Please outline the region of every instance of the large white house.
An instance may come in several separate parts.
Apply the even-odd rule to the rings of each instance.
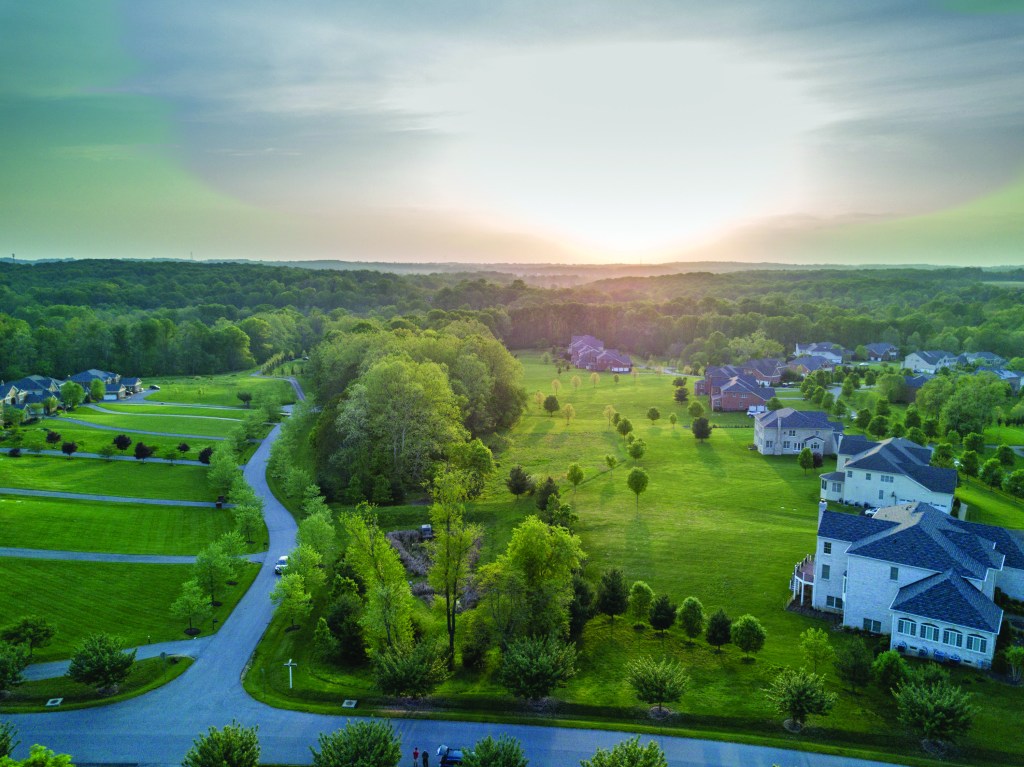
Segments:
[[[906,355],[904,362],[904,367],[909,370],[928,373],[934,373],[939,369],[946,367],[954,367],[957,363],[957,355],[947,351],[939,350],[917,351]]]
[[[876,633],[891,635],[890,647],[905,653],[985,667],[990,665],[1004,613],[993,601],[996,587],[1016,599],[1024,598],[1024,534],[997,527],[960,521],[923,502],[880,508],[873,517],[828,511],[820,506],[816,551],[796,567],[790,584],[794,598],[819,610],[841,614],[843,625]]]
[[[853,356],[852,351],[832,342],[812,342],[814,343],[803,344],[797,343],[795,346],[795,354],[797,357],[804,356],[818,356],[826,359],[835,365],[839,365],[843,363],[844,358],[849,358]]]
[[[920,501],[926,502],[947,513],[951,512],[958,475],[954,469],[939,468],[930,466],[932,449],[903,438],[890,438],[877,443],[858,435],[842,436],[837,453],[837,471],[821,474],[821,497],[826,500],[861,506],[883,506]]]
[[[775,411],[763,413],[755,416],[755,428],[754,443],[760,453],[766,455],[780,455],[799,454],[805,447],[811,449],[812,453],[831,455],[835,454],[843,429],[843,424],[829,421],[827,413],[819,411],[798,411],[791,408],[782,408]]]

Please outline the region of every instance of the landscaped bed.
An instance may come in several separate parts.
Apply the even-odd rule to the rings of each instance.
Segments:
[[[61,441],[54,444],[43,444],[44,449],[60,449],[63,442],[72,441],[77,444],[79,452],[98,453],[103,446],[112,444],[118,432],[95,428],[89,425],[72,423],[62,418],[48,418],[39,423],[24,427],[23,431],[26,436],[32,435],[35,429],[44,440],[47,431],[54,431],[61,435]],[[185,460],[196,460],[200,451],[207,447],[215,447],[219,441],[208,438],[188,439],[149,435],[128,434],[133,443],[125,452],[118,450],[114,454],[133,457],[134,443],[141,442],[157,449],[152,457],[161,458],[167,449],[175,449],[177,455]],[[183,442],[188,443],[190,450],[181,454],[176,448]],[[10,441],[0,443],[0,447],[10,447]],[[70,417],[77,417],[78,412],[85,412],[80,409]],[[22,453],[29,454],[23,444]]]

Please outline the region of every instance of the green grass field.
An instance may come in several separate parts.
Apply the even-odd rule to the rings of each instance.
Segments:
[[[46,431],[51,430],[58,432],[64,441],[74,441],[78,446],[80,452],[98,452],[103,445],[111,444],[117,433],[102,429],[97,429],[87,425],[71,423],[63,419],[45,419],[41,425],[34,424],[24,428],[26,436],[35,428],[44,436]],[[218,441],[205,438],[194,439],[128,434],[134,441],[141,441],[158,449],[153,457],[162,457],[165,450],[169,448],[175,448],[184,441],[189,445],[190,449],[183,457],[190,460],[196,460],[199,452],[206,447],[215,447]],[[53,445],[45,444],[44,449],[60,449],[60,444]],[[123,453],[129,456],[133,455],[134,444]]]
[[[762,691],[779,667],[802,665],[797,645],[800,632],[821,623],[784,610],[792,566],[815,547],[819,471],[802,472],[794,457],[765,457],[748,448],[754,433],[746,414],[715,414],[711,420],[721,426],[704,445],[697,442],[690,431],[667,421],[673,411],[682,425],[692,420],[684,407],[673,402],[673,376],[644,372],[639,378],[602,376],[596,388],[577,370],[561,374],[560,404],[572,403],[577,415],[568,423],[560,414],[550,417],[533,403],[533,391],[551,392],[556,368],[539,364],[539,355],[521,354],[531,406],[512,433],[512,447],[498,458],[499,471],[467,515],[486,529],[481,562],[491,560],[506,546],[513,526],[536,510],[530,498],[515,503],[503,485],[511,466],[521,464],[539,479],[550,475],[563,482],[563,497],[572,501],[572,488],[563,480],[570,461],[580,461],[587,475],[574,500],[580,519],[577,529],[588,557],[587,576],[594,582],[607,567],[622,567],[628,582],[643,580],[678,603],[688,595],[699,597],[708,613],[722,606],[733,618],[748,612],[759,618],[768,632],[768,642],[754,663],[744,663],[735,647],[716,655],[703,641],[689,647],[674,629],[663,646],[649,628],[638,633],[623,619],[610,631],[606,618],[592,620],[580,645],[579,674],[559,695],[558,718],[643,725],[642,710],[623,678],[626,662],[642,654],[677,656],[690,670],[694,690],[676,708],[684,713],[676,726],[704,733],[723,732],[787,740]],[[326,709],[340,697],[355,697],[368,706],[383,705],[366,669],[326,668],[309,655],[313,624],[291,633],[275,621],[253,663],[274,668],[292,656],[298,661],[293,692],[278,672],[251,676],[246,685],[254,694],[276,704]],[[916,752],[916,745],[897,728],[892,701],[874,689],[856,696],[840,689],[835,675],[828,674],[833,687],[841,693],[835,712],[803,735],[802,743],[864,748],[889,754]],[[1003,756],[983,751],[990,742],[1022,754],[1012,725],[1024,693],[997,683],[967,679],[970,683],[985,685],[976,733],[970,742],[974,754],[985,754],[976,764],[1001,762]],[[464,716],[530,717],[495,683],[493,666],[484,676],[460,671],[438,690],[445,710]],[[650,485],[638,503],[625,484],[632,461],[602,412],[608,403],[633,422],[635,435],[647,441],[647,455],[639,462],[650,474]],[[428,507],[415,505],[380,509],[381,524],[389,529],[414,527],[427,520]],[[438,616],[423,608],[419,619],[438,627]],[[651,405],[660,409],[661,418],[653,424],[644,416]],[[604,464],[606,453],[623,462],[611,473]],[[574,374],[583,379],[577,391],[571,383]]]
[[[0,457],[0,486],[89,494],[196,501],[215,501],[214,493],[207,487],[205,467],[117,461],[107,462],[102,460],[24,455],[20,458]]]
[[[233,528],[232,513],[226,509],[145,505],[0,495],[0,546],[11,547],[113,553],[187,555],[194,554]],[[256,540],[265,541],[265,536],[257,535]]]
[[[149,397],[156,401],[174,403],[237,406],[242,404],[236,395],[239,391],[249,392],[255,396],[260,391],[276,397],[283,404],[289,404],[295,401],[294,391],[287,381],[255,377],[246,372],[213,376],[179,377],[146,379],[146,385],[157,384],[162,388]]]
[[[0,613],[6,622],[24,615],[43,615],[56,625],[57,633],[52,645],[36,651],[34,661],[44,661],[70,657],[76,645],[88,635],[102,631],[122,636],[130,645],[184,639],[186,625],[171,617],[168,608],[177,597],[182,583],[190,577],[191,567],[183,565],[124,564],[6,558],[2,562],[5,586],[0,596]],[[244,593],[259,569],[256,564],[245,564],[238,585],[224,588],[217,598],[224,603],[213,616],[223,620]],[[208,624],[200,627],[206,632],[211,628]]]
[[[179,405],[143,404],[121,404],[104,402],[100,405],[103,409],[115,412],[139,415],[164,415],[199,416],[236,419],[242,421],[250,411],[240,406],[236,407],[199,407]]]
[[[987,444],[997,445],[1001,444],[1016,445],[1024,445],[1024,427],[1020,426],[991,426],[984,431],[984,436]]]
[[[237,420],[195,416],[168,416],[101,411],[90,408],[77,408],[69,417],[103,426],[121,429],[128,429],[175,434],[184,434],[211,437],[226,437],[239,426]],[[53,421],[59,422],[60,418]]]

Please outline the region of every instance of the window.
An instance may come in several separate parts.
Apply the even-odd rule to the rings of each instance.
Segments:
[[[795,430],[791,430],[788,432],[788,436],[794,437],[796,436],[796,432]]]
[[[843,602],[842,598],[833,596],[828,596],[826,599],[826,606],[830,608],[841,609],[843,608]]]
[[[898,621],[898,633],[910,636],[916,636],[916,622],[910,619],[900,618]]]
[[[847,470],[846,474],[847,478],[852,478],[853,476],[853,471],[851,470]]]
[[[891,475],[880,475],[881,483],[893,483],[895,478]]]
[[[961,632],[951,629],[945,629],[943,633],[943,643],[958,648],[963,646],[963,636]]]
[[[823,554],[832,554],[832,543],[827,541],[823,543]]]
[[[987,650],[987,641],[984,637],[977,635],[967,635],[967,649],[974,652],[985,653]]]
[[[881,633],[881,622],[879,621],[868,618],[864,618],[863,623],[863,630],[876,634]]]
[[[872,476],[870,472],[867,472],[865,475],[865,479],[870,481],[872,478]]]
[[[783,442],[783,448],[785,449],[789,449],[790,447],[790,440],[789,442],[788,440]]]
[[[773,446],[773,441],[771,440],[766,440],[765,443],[765,448],[769,448]]]
[[[832,490],[835,492],[840,492],[841,490],[841,483],[837,482],[833,482],[832,485]]]
[[[821,580],[829,580],[830,576],[830,565],[826,564],[821,565]]]
[[[924,640],[934,641],[938,641],[939,635],[938,628],[931,624],[922,624],[920,630],[920,638]]]
[[[890,573],[889,578],[894,581],[899,579],[899,568],[894,566],[890,567]]]
[[[828,484],[826,480],[821,480],[821,487],[822,491],[827,489],[827,484]]]

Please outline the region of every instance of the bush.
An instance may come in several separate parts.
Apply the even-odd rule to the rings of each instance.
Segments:
[[[558,686],[563,685],[577,673],[575,667],[576,653],[574,647],[551,637],[519,639],[512,643],[504,653],[498,681],[515,696],[533,701],[546,697]]]
[[[401,748],[390,722],[379,720],[347,721],[345,728],[330,734],[321,733],[318,738],[319,751],[312,749],[313,767],[397,767],[401,757]]]
[[[192,749],[186,754],[181,767],[257,767],[260,763],[260,747],[257,735],[258,726],[247,728],[233,721],[221,730],[211,726],[208,732],[195,740]]]
[[[890,692],[897,690],[906,680],[909,672],[909,668],[905,660],[897,650],[889,650],[880,654],[872,664],[872,677],[883,691]]]
[[[101,633],[86,638],[72,657],[67,676],[74,681],[94,687],[101,693],[116,693],[119,685],[127,679],[135,662],[136,650],[127,653],[123,640]]]
[[[784,669],[773,681],[770,687],[764,693],[780,712],[787,714],[797,729],[801,728],[810,714],[825,715],[830,711],[836,700],[836,695],[825,690],[823,679],[819,676],[802,669],[798,670]]]
[[[866,686],[870,680],[873,660],[872,655],[862,639],[857,638],[846,643],[837,651],[834,663],[835,670],[840,679],[848,683],[852,692],[856,692],[858,687]]]

